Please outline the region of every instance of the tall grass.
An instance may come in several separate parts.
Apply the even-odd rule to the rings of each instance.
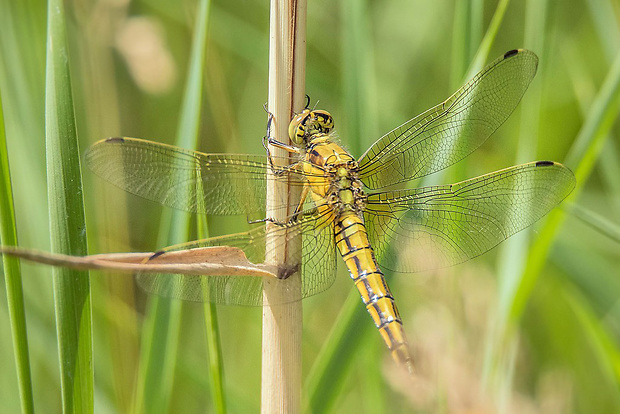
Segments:
[[[34,413],[34,404],[32,392],[32,380],[30,366],[23,293],[21,271],[19,259],[6,256],[3,259],[5,282],[13,348],[19,391],[21,408],[24,413]],[[15,215],[4,124],[4,119],[1,96],[0,97],[0,218],[0,240],[5,245],[17,245],[17,233],[15,223]]]
[[[62,1],[51,0],[48,9],[48,20],[45,103],[47,186],[48,190],[51,252],[81,256],[87,254],[85,214],[80,165],[80,152],[78,144],[72,92],[72,80],[69,67],[69,55],[65,13]],[[62,405],[64,412],[92,412],[94,408],[94,387],[91,296],[88,272],[55,267],[52,271],[53,278],[56,324],[59,352]]]
[[[138,388],[135,408],[135,412],[168,412],[172,398],[178,349],[181,338],[181,329],[182,305],[180,301],[152,297],[147,313],[143,335],[147,339],[142,346],[140,375],[138,377]],[[198,8],[195,30],[192,42],[191,57],[177,129],[175,145],[184,148],[196,149],[199,137],[203,82],[205,72],[206,38],[210,1],[202,0]],[[171,211],[164,214],[158,239],[160,246],[168,246],[182,243],[188,240],[191,233],[189,212]],[[215,389],[214,396],[220,413],[225,410],[219,389]],[[217,336],[217,332],[209,332],[208,335]],[[179,177],[180,181],[186,177]]]
[[[377,136],[446,98],[462,81],[478,49],[486,50],[481,65],[511,48],[526,47],[539,54],[540,70],[516,113],[484,146],[436,181],[456,181],[528,160],[551,159],[566,163],[577,173],[579,190],[572,199],[578,212],[563,207],[508,246],[454,268],[424,274],[392,276],[389,280],[420,370],[416,383],[400,377],[343,269],[333,289],[304,301],[303,372],[306,407],[327,412],[410,411],[514,410],[613,412],[620,410],[617,369],[619,326],[618,241],[609,236],[620,221],[616,56],[620,38],[618,4],[609,0],[573,0],[565,2],[423,2],[339,2],[309,1],[306,92],[334,115],[341,140],[358,157]],[[263,153],[261,139],[266,129],[263,105],[267,99],[268,26],[269,12],[265,1],[212,1],[203,40],[194,37],[204,20],[202,0],[177,3],[145,0],[125,6],[120,2],[65,3],[77,134],[81,148],[110,135],[136,136],[172,144],[176,135],[201,136],[196,146],[203,151]],[[144,296],[126,276],[92,274],[94,407],[97,412],[217,410],[215,400],[232,412],[257,412],[260,405],[261,309],[219,306],[217,314],[225,379],[208,369],[208,356],[219,352],[207,349],[203,306],[177,305]],[[49,249],[44,137],[46,1],[0,1],[0,85],[15,203],[17,233],[21,246]],[[3,366],[0,399],[5,409],[17,412],[24,402],[18,391],[31,386],[36,407],[62,408],[50,269],[23,264],[22,273],[28,344],[16,345],[18,354],[30,356],[32,379],[23,381],[15,369],[20,357],[13,352],[12,329],[4,295],[0,295],[0,362]],[[172,228],[161,220],[163,209],[152,203],[126,195],[84,172],[90,251],[152,251],[167,243],[157,237]],[[211,235],[235,232],[246,220],[208,220]],[[188,237],[186,220],[171,226],[180,239]],[[590,217],[599,216],[613,225],[601,232]],[[191,61],[201,41],[206,54],[201,64]],[[495,25],[493,15],[506,4],[502,20]],[[196,83],[196,71],[204,75],[204,84]],[[207,391],[219,381],[217,396]],[[184,134],[178,125],[192,126]],[[492,31],[492,42],[482,41]]]

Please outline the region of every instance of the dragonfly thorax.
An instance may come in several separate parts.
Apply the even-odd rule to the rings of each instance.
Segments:
[[[346,211],[354,211],[357,213],[361,213],[365,207],[366,203],[366,195],[362,188],[361,182],[356,178],[347,179],[343,178],[338,178],[333,181],[328,196],[328,202],[332,208],[334,210],[338,213],[342,213]]]
[[[359,177],[359,166],[353,157],[337,143],[331,141],[329,135],[323,134],[315,134],[309,143],[305,156],[304,171],[309,182],[313,197],[317,203],[322,204],[327,203],[337,215],[349,210],[360,214],[366,203],[366,195]]]

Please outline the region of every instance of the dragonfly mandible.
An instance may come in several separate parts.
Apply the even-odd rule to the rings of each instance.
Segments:
[[[534,223],[561,202],[574,189],[575,177],[569,169],[556,162],[541,161],[515,166],[454,184],[388,191],[371,191],[417,179],[448,167],[473,152],[508,118],[518,104],[536,72],[538,60],[535,54],[526,50],[511,50],[492,62],[445,101],[399,126],[376,141],[357,161],[334,140],[332,116],[326,111],[306,109],[291,121],[290,130],[291,146],[271,140],[274,145],[287,149],[297,158],[283,167],[272,155],[207,154],[135,138],[113,138],[97,142],[84,155],[88,165],[98,175],[129,192],[174,208],[210,215],[237,215],[264,214],[268,180],[286,180],[301,187],[301,199],[276,207],[290,213],[284,221],[267,217],[247,232],[195,241],[164,250],[211,246],[231,246],[241,248],[253,263],[265,261],[267,230],[283,242],[299,237],[303,248],[289,257],[289,262],[301,271],[301,290],[292,290],[287,300],[294,301],[319,293],[331,285],[336,275],[336,250],[340,253],[369,313],[396,361],[411,368],[412,362],[400,316],[381,269],[407,273],[454,265],[480,255],[515,233]],[[222,304],[263,305],[263,279],[254,277],[139,274],[138,283],[146,291],[160,295],[194,301],[209,301]]]

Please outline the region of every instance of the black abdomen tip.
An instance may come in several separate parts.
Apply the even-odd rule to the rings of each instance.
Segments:
[[[536,167],[546,167],[555,165],[556,164],[552,161],[539,161],[537,162],[536,163]]]

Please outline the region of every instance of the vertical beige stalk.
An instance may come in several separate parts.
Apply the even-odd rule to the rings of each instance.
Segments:
[[[261,413],[300,413],[301,383],[301,358],[302,306],[300,301],[279,305],[268,305],[283,301],[283,294],[290,298],[291,288],[299,292],[301,288],[299,272],[284,280],[269,281],[265,283],[263,320],[262,391]],[[306,0],[271,0],[270,19],[269,89],[268,106],[269,110],[274,116],[271,133],[273,137],[282,142],[288,142],[288,124],[294,112],[299,111],[303,108],[305,93],[305,36]],[[282,220],[293,211],[287,212],[275,207],[284,205],[296,205],[290,200],[299,200],[300,192],[298,187],[272,181],[267,188],[267,217],[272,217]],[[287,244],[268,236],[266,263],[285,264],[292,253],[301,248],[301,240],[290,240]],[[289,155],[286,151],[271,147],[271,154],[278,157],[285,157]],[[269,247],[282,245],[276,249]]]

